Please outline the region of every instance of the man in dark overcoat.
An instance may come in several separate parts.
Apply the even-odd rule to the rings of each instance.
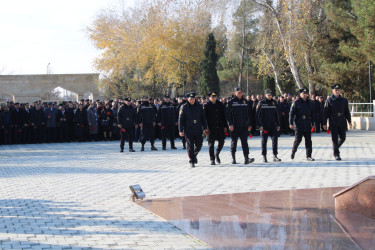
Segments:
[[[215,160],[216,158],[216,163],[220,164],[221,162],[219,155],[224,145],[226,133],[227,133],[227,126],[225,116],[225,105],[217,100],[217,92],[213,91],[208,93],[209,100],[203,107],[207,120],[208,131],[207,132],[207,138],[209,149],[209,154],[211,162],[211,165],[215,165]],[[218,145],[215,153],[214,148],[215,141],[218,141]]]

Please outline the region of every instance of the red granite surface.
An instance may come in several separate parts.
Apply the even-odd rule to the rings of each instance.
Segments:
[[[375,176],[371,176],[339,192],[334,195],[335,199],[335,205],[336,209],[340,210],[344,210],[349,212],[359,214],[371,218],[375,220]]]
[[[138,204],[173,224],[184,231],[196,237],[216,249],[360,249],[360,246],[375,246],[373,242],[375,225],[375,221],[367,218],[355,225],[358,234],[351,235],[349,229],[342,226],[352,219],[335,219],[335,205],[333,195],[343,188],[323,188],[314,189],[275,191],[214,195],[147,200],[138,203]],[[361,244],[355,238],[360,236]]]

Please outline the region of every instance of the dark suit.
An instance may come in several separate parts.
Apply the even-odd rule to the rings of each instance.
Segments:
[[[17,144],[22,142],[22,130],[25,123],[25,119],[23,111],[19,108],[20,109],[13,109],[10,113],[11,117],[11,121],[13,128],[14,143]]]
[[[58,112],[57,119],[58,122],[57,123],[59,131],[59,140],[60,142],[69,141],[69,127],[70,125],[68,119],[69,111],[68,113],[65,109],[64,111],[59,110]]]
[[[9,111],[2,111],[0,114],[0,131],[2,131],[3,137],[3,143],[6,144],[11,144],[12,142],[12,135],[11,124],[12,126],[11,119],[11,115]]]
[[[47,138],[47,142],[53,142],[57,141],[57,119],[58,109],[54,107],[50,108],[49,107],[44,110],[44,114],[46,122]]]
[[[45,121],[44,112],[42,109],[36,110],[38,109],[32,109],[30,112],[30,120],[33,125],[33,142],[36,143],[40,143],[44,141],[45,127]]]
[[[225,106],[221,102],[217,101],[213,103],[209,100],[203,107],[206,116],[208,129],[208,133],[207,138],[209,149],[210,160],[213,161],[215,160],[215,155],[218,156],[222,149],[224,145],[225,139],[225,134],[224,130],[227,126],[225,116]],[[218,141],[218,146],[214,155],[214,145],[215,141]]]
[[[80,142],[84,140],[85,130],[88,126],[88,121],[87,112],[85,109],[79,110],[81,109],[77,109],[75,113],[74,119],[75,125],[75,132]]]

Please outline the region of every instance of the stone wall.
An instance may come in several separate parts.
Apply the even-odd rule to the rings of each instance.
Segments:
[[[94,99],[99,97],[99,93],[98,82],[99,74],[45,74],[41,75],[0,75],[0,91],[13,97],[13,101],[30,102],[40,100],[42,95],[51,90],[55,89],[56,87],[60,87],[74,93],[78,94],[78,100],[83,98],[84,93],[90,93]]]

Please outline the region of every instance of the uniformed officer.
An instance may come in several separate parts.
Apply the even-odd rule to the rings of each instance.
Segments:
[[[147,140],[150,140],[151,146],[151,150],[156,151],[157,149],[154,145],[155,136],[154,133],[154,128],[156,124],[156,115],[157,111],[155,106],[149,102],[149,100],[147,96],[143,96],[143,100],[142,104],[139,105],[137,112],[138,119],[139,125],[141,128],[141,145],[142,143],[141,151],[144,151],[144,146]]]
[[[235,156],[237,145],[238,138],[239,136],[241,141],[244,157],[244,163],[247,164],[254,162],[254,158],[248,158],[249,152],[248,142],[247,140],[248,136],[253,124],[252,116],[252,104],[243,98],[243,93],[241,88],[237,87],[234,90],[234,97],[227,103],[226,108],[226,117],[227,123],[231,132],[231,144],[232,164],[236,164],[236,160]]]
[[[166,151],[166,140],[168,136],[171,145],[171,149],[176,149],[174,139],[175,141],[175,130],[177,123],[177,119],[176,108],[172,102],[171,101],[170,97],[167,93],[164,97],[164,101],[159,106],[157,110],[157,123],[161,130],[162,140],[162,149]]]
[[[206,132],[207,128],[207,123],[204,111],[202,105],[197,102],[196,101],[194,92],[192,92],[187,94],[188,102],[181,106],[179,113],[178,127],[180,136],[184,137],[186,138],[189,161],[191,167],[194,168],[197,163],[197,156],[202,146],[203,142],[202,131]]]
[[[329,128],[331,132],[332,141],[333,145],[333,153],[336,160],[341,160],[340,153],[339,149],[344,142],[346,138],[346,129],[347,121],[349,124],[349,128],[352,128],[351,119],[351,115],[349,111],[348,103],[347,99],[340,95],[341,84],[336,84],[332,86],[332,93],[330,97],[326,100],[323,113],[323,128],[327,131],[327,119],[329,119]]]
[[[273,159],[274,162],[279,162],[282,160],[277,157],[278,151],[278,131],[280,131],[280,118],[278,109],[276,101],[272,97],[272,92],[269,88],[265,92],[265,98],[259,102],[256,109],[257,119],[257,124],[259,124],[259,128],[262,136],[262,148],[263,162],[267,162],[267,142],[268,136],[271,136],[272,141]]]
[[[313,102],[308,99],[308,90],[305,88],[299,90],[300,98],[292,103],[289,118],[290,128],[296,130],[295,136],[295,140],[293,146],[291,155],[291,159],[294,159],[297,149],[302,140],[302,135],[305,139],[306,155],[308,161],[313,161],[315,160],[311,157],[312,153],[311,128],[314,127],[314,109]]]
[[[227,128],[225,116],[225,107],[223,103],[217,101],[217,92],[209,92],[208,95],[209,99],[207,103],[203,105],[203,109],[204,109],[207,120],[208,130],[207,134],[207,138],[209,149],[210,161],[211,159],[211,165],[215,165],[215,157],[218,164],[222,163],[221,162],[219,156],[219,155],[224,145],[225,137],[226,132],[227,134]],[[214,151],[214,144],[217,139],[218,144],[215,154]]]
[[[138,128],[137,115],[136,109],[131,105],[131,99],[129,98],[124,98],[125,104],[121,106],[118,112],[118,126],[121,132],[120,147],[120,152],[124,152],[124,147],[125,141],[127,138],[129,145],[129,152],[136,152],[133,148],[133,144],[135,132],[136,131],[134,130]]]

